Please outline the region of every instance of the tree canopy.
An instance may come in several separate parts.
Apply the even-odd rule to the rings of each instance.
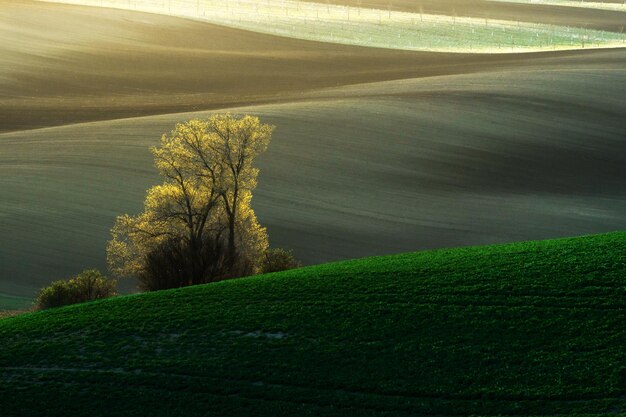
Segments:
[[[183,282],[158,285],[181,286],[212,281],[257,272],[262,255],[268,246],[267,230],[260,225],[251,206],[252,193],[256,186],[259,170],[253,166],[254,158],[267,149],[274,127],[263,123],[257,117],[249,116],[238,117],[231,114],[218,114],[203,120],[192,120],[177,125],[171,133],[162,136],[160,146],[152,148],[156,167],[165,181],[149,189],[144,204],[144,211],[137,216],[124,215],[117,218],[107,250],[110,269],[115,275],[139,278],[147,289],[160,289],[145,284],[156,271],[169,269],[177,272]]]

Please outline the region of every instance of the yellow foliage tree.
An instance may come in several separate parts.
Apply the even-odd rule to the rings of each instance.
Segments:
[[[256,271],[262,255],[269,245],[266,230],[259,224],[251,205],[252,196],[259,170],[252,165],[255,157],[266,150],[274,128],[251,116],[237,117],[230,114],[218,114],[204,120],[193,120],[180,124],[168,135],[163,135],[160,146],[152,149],[157,169],[165,179],[164,183],[148,190],[143,213],[136,216],[123,215],[118,218],[112,230],[112,239],[107,246],[107,255],[111,271],[118,276],[140,277],[146,271],[148,259],[166,245],[174,242],[177,256],[172,256],[172,262],[186,263],[178,266],[188,275],[188,281],[177,285],[188,285]],[[207,263],[220,261],[224,267],[223,276],[206,276],[210,272],[216,274]]]

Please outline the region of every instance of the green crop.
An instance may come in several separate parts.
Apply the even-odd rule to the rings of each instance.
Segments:
[[[616,415],[626,412],[626,232],[576,238],[413,253],[343,262],[182,289],[114,298],[0,320],[0,412],[2,416],[351,416],[574,416]]]

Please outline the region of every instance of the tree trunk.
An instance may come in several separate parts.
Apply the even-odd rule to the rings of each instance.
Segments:
[[[229,220],[229,229],[228,252],[228,257],[229,267],[233,267],[235,263],[236,250],[235,239],[235,214],[234,209]]]
[[[228,251],[228,263],[231,270],[235,264],[236,251],[235,236],[236,219],[237,207],[238,193],[238,189],[236,188],[233,195],[233,200],[231,208],[229,215],[229,228]]]

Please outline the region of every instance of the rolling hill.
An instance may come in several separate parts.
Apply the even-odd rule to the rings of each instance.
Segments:
[[[626,222],[626,179],[625,103],[626,87],[625,54],[617,51],[595,52],[580,61],[559,60],[517,72],[506,71],[365,84],[320,91],[301,98],[300,102],[230,109],[234,112],[255,114],[278,127],[268,152],[257,161],[262,172],[253,203],[262,224],[268,227],[272,245],[291,247],[306,264],[434,247],[480,244],[620,230]],[[50,280],[65,277],[91,266],[105,269],[104,248],[116,215],[139,212],[147,188],[159,181],[148,148],[179,121],[208,115],[203,112],[81,124],[0,135],[5,148],[0,155],[1,228],[4,232],[0,247],[0,292],[28,296]]]
[[[362,19],[363,38],[343,21],[310,23],[306,12],[300,28],[293,9],[323,7],[299,2],[280,10],[291,17],[255,22],[250,1],[231,2],[253,17],[222,16],[215,22],[260,31],[279,31],[280,37],[164,15],[25,0],[0,1],[0,413],[0,417],[71,416],[447,416],[594,417],[626,414],[626,231],[541,242],[526,240],[625,230],[626,222],[626,48],[511,54],[440,53],[378,49],[371,46],[432,48],[432,37],[445,39],[447,51],[491,41],[483,53],[521,39],[532,49],[587,46],[620,46],[626,19],[616,0],[594,3],[458,0],[328,0],[329,17],[340,16],[343,5],[371,8],[348,10],[347,21]],[[217,110],[256,115],[278,127],[268,151],[257,161],[261,172],[253,205],[274,246],[290,247],[307,264],[424,249],[521,241],[526,242],[378,256],[176,290],[123,296],[82,305],[14,316],[1,310],[27,308],[39,287],[89,268],[105,269],[105,245],[116,215],[139,212],[146,189],[159,181],[148,148],[179,121],[206,117]],[[165,0],[129,0],[127,7],[165,5]],[[390,22],[368,21],[374,8],[386,11]],[[433,26],[422,26],[422,14],[440,14]],[[131,292],[135,283],[124,280],[122,290]],[[424,35],[419,46],[409,38]],[[262,3],[273,11],[274,0]]]
[[[301,92],[323,87],[424,76],[472,72],[515,60],[509,57],[444,54],[417,54],[405,51],[382,50],[303,41],[260,34],[167,16],[118,10],[45,3],[28,0],[7,0],[0,3],[0,98],[0,131],[14,131],[86,121],[105,120],[144,115],[208,109],[262,102],[296,99]]]
[[[577,238],[425,252],[357,260],[177,290],[121,297],[0,320],[0,401],[3,417],[18,416],[235,416],[587,416],[623,415],[626,410],[626,297],[626,232]]]
[[[613,10],[604,10],[595,8],[593,3],[611,3],[618,7],[623,6],[623,2],[619,0],[610,0],[602,2],[597,2],[593,0],[577,1],[577,7],[564,7],[552,4],[545,4],[541,1],[529,0],[500,1],[480,0],[331,0],[333,4],[410,12],[416,13],[420,12],[453,16],[466,16],[492,19],[515,20],[563,26],[580,27],[617,32],[623,32],[624,30],[626,16],[622,13],[617,13]],[[303,0],[314,2],[316,0]]]
[[[549,53],[524,55],[524,60],[516,56],[430,53],[376,49],[306,41],[260,34],[162,15],[21,0],[5,0],[0,5],[0,103],[0,131],[13,131],[80,122],[187,111],[213,109],[257,103],[297,100],[301,92],[334,86],[439,75],[470,73],[487,70],[522,67],[556,55]],[[626,14],[614,12],[560,9],[558,13],[575,15],[584,20],[592,19],[586,13],[608,13],[598,18],[601,24],[589,28],[620,31],[618,23],[626,25]],[[526,6],[481,2],[470,9],[479,11],[485,8]],[[575,22],[564,21],[556,24],[576,26]],[[546,15],[540,6],[535,16]],[[494,17],[509,19],[515,16],[510,14]]]
[[[623,229],[626,204],[624,146],[625,49],[514,54],[455,54],[399,51],[337,45],[271,36],[161,15],[20,0],[0,2],[0,138],[0,294],[30,298],[40,286],[92,266],[105,270],[104,246],[115,215],[139,211],[146,188],[158,181],[147,149],[180,120],[206,116],[211,109],[255,114],[278,126],[273,144],[259,163],[262,171],[254,205],[262,223],[269,228],[272,245],[293,247],[298,257],[309,263],[430,248],[544,238]],[[563,7],[564,18],[571,16],[622,19],[624,13]],[[544,17],[544,6],[478,2],[473,10],[525,7]],[[405,2],[395,1],[394,8],[408,7]],[[374,0],[361,6],[375,7]]]
[[[112,0],[39,0],[47,2],[128,10],[187,18],[219,25],[290,38],[317,41],[328,43],[406,50],[465,53],[512,53],[593,48],[625,47],[626,39],[623,34],[609,31],[599,31],[575,25],[557,26],[522,21],[518,17],[508,20],[459,16],[455,12],[451,15],[412,12],[391,10],[391,2],[387,10],[314,2],[305,2],[298,0],[266,0],[262,2],[251,0],[169,0],[163,2]]]

